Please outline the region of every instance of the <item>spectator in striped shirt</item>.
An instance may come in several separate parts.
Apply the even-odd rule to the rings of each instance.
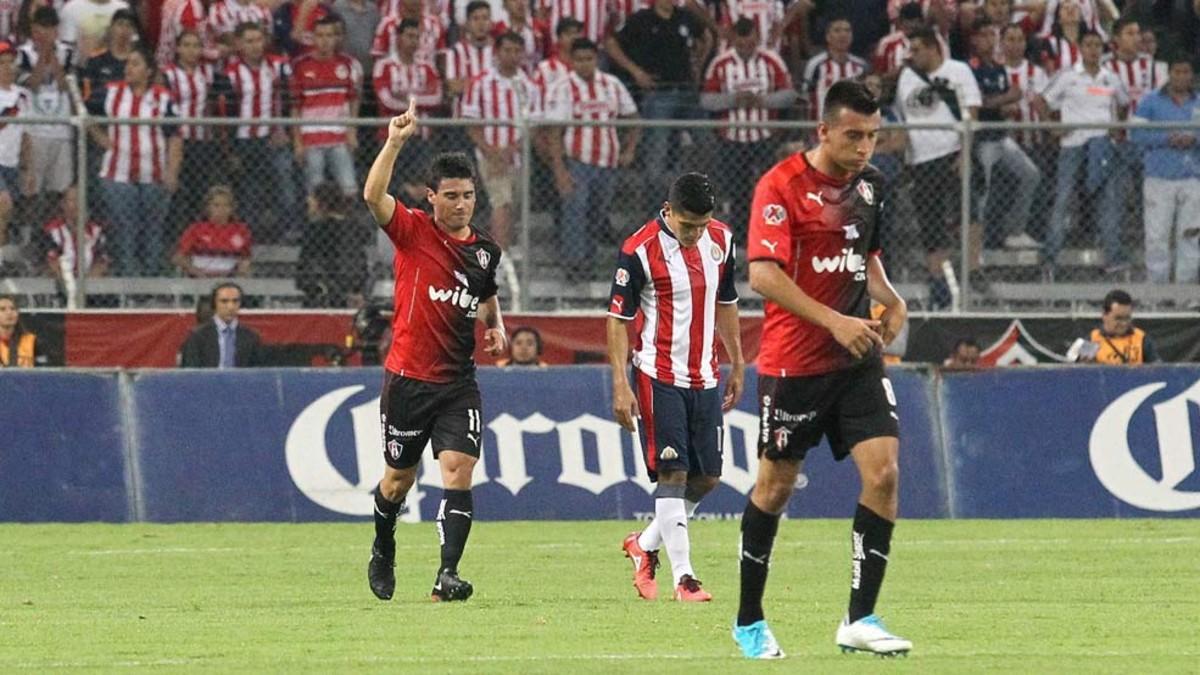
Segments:
[[[1052,75],[1061,70],[1075,67],[1080,61],[1080,48],[1083,35],[1089,29],[1083,19],[1080,5],[1073,0],[1069,0],[1060,4],[1055,8],[1049,31],[1043,35],[1043,64],[1048,73]]]
[[[507,33],[496,39],[496,65],[470,82],[462,103],[462,117],[470,119],[498,119],[519,121],[540,115],[542,109],[540,92],[529,76],[520,68],[524,55],[523,39],[515,33]],[[467,133],[475,147],[475,155],[482,183],[486,191],[491,209],[491,237],[506,251],[510,243],[510,232],[516,200],[514,185],[521,158],[520,152],[521,130],[513,126],[473,126],[467,128]]]
[[[300,226],[299,201],[295,187],[294,158],[287,135],[281,127],[260,124],[244,124],[233,130],[233,154],[240,176],[235,185],[238,191],[238,202],[243,205],[247,220],[257,228],[257,238],[261,240],[282,237],[287,229],[298,233]],[[232,104],[228,107],[230,114],[245,120],[255,120],[286,115],[285,96],[291,74],[290,66],[286,58],[266,53],[266,32],[258,22],[245,22],[236,29],[238,52],[226,65],[226,76],[230,82]]]
[[[173,257],[173,263],[188,276],[197,278],[214,277],[249,276],[251,269],[252,236],[246,224],[234,219],[235,207],[233,191],[228,186],[218,185],[211,188],[206,195],[206,219],[192,223],[183,233]]]
[[[447,92],[456,103],[456,112],[458,109],[457,99],[462,96],[471,80],[492,67],[494,60],[491,9],[487,0],[471,0],[467,8],[467,19],[462,40],[446,51],[444,68]]]
[[[910,1],[899,8],[893,31],[880,40],[875,50],[874,59],[874,69],[887,76],[896,76],[903,67],[909,56],[910,38],[915,32],[924,26],[924,18],[920,3]]]
[[[708,67],[700,105],[709,112],[724,113],[725,120],[732,123],[774,120],[780,110],[792,106],[799,95],[791,86],[791,79],[782,60],[777,53],[762,48],[758,27],[751,19],[744,17],[733,26],[732,49],[717,57]],[[719,177],[721,191],[729,198],[722,210],[731,215],[728,220],[741,240],[746,232],[747,219],[754,183],[762,172],[771,165],[777,142],[771,129],[729,128],[718,132],[715,175]]]
[[[164,66],[171,64],[175,57],[175,50],[178,44],[180,35],[185,32],[191,32],[204,37],[207,14],[202,0],[167,0],[163,3],[156,55],[157,61]],[[209,58],[215,58],[218,54],[212,53]]]
[[[416,55],[416,60],[432,63],[436,60],[439,50],[445,48],[446,26],[439,14],[427,8],[422,0],[399,0],[378,25],[372,47],[372,55],[377,58],[394,54],[397,50],[396,39],[401,21],[408,20],[415,21],[420,27],[420,40]]]
[[[623,143],[614,127],[574,127],[547,129],[544,150],[562,200],[562,217],[561,246],[569,277],[586,276],[591,269],[587,262],[594,254],[595,238],[608,229],[607,217],[615,195],[619,168],[632,165],[640,133],[637,128],[626,129]],[[546,118],[558,121],[585,120],[599,122],[620,118],[637,118],[637,108],[629,92],[618,78],[598,70],[598,46],[590,40],[582,37],[573,41],[571,49],[572,73],[557,84],[547,95]]]
[[[374,88],[379,104],[379,115],[383,117],[395,117],[407,112],[408,101],[413,100],[422,118],[435,117],[442,100],[443,90],[440,76],[432,63],[417,60],[417,54],[420,42],[420,24],[414,19],[404,19],[397,27],[397,53],[376,61],[373,76]],[[422,125],[403,147],[398,155],[389,192],[393,194],[402,193],[414,200],[424,199],[426,188],[421,174],[432,159],[429,127]],[[380,141],[386,140],[386,129],[380,129]]]
[[[45,223],[42,230],[41,248],[45,253],[47,272],[58,279],[77,276],[81,272],[91,278],[107,276],[109,263],[105,233],[97,221],[89,219],[85,227],[82,247],[76,237],[78,210],[78,196],[75,188],[71,187],[61,194],[60,215]]]
[[[850,53],[850,47],[853,41],[853,30],[849,20],[842,17],[835,17],[827,23],[825,34],[826,50],[814,56],[808,61],[804,70],[802,85],[809,98],[810,118],[814,120],[822,120],[824,100],[829,89],[838,81],[857,78],[869,69],[866,61]]]
[[[258,24],[265,31],[270,29],[273,21],[271,11],[266,4],[257,0],[218,0],[211,5],[207,21],[210,38],[221,44],[223,58],[229,55],[234,49],[234,42],[240,25],[249,22]]]
[[[507,19],[496,22],[492,34],[497,37],[507,32],[512,32],[521,36],[524,42],[525,56],[521,66],[526,72],[532,75],[537,65],[547,55],[549,39],[549,29],[546,23],[529,15],[529,0],[504,0],[504,7],[507,13]]]
[[[291,101],[293,116],[308,121],[358,117],[362,72],[358,61],[335,50],[339,36],[339,19],[327,15],[318,21],[314,33],[314,52],[298,57],[292,64]],[[292,127],[295,158],[304,165],[307,189],[311,190],[325,181],[327,172],[347,196],[355,194],[358,189],[352,152],[357,146],[356,128],[340,126],[328,122],[322,125]]]
[[[571,51],[574,41],[581,36],[583,24],[576,20],[568,17],[560,20],[556,26],[555,34],[556,40],[554,52],[537,64],[534,73],[534,81],[542,91],[544,97],[572,72],[572,60]]]
[[[202,60],[203,46],[200,35],[193,31],[182,31],[177,37],[174,59],[163,68],[163,76],[179,118],[209,117],[212,113],[212,103],[218,95],[228,94],[228,82],[213,65]],[[189,189],[177,192],[172,202],[172,211],[169,221],[173,226],[180,226],[196,217],[203,197],[214,183],[221,172],[222,157],[211,127],[184,124],[178,128],[183,145],[181,180]]]
[[[119,274],[130,276],[158,274],[162,266],[163,228],[171,194],[177,190],[182,153],[182,143],[173,124],[164,123],[177,117],[167,88],[154,84],[156,72],[153,54],[145,47],[137,46],[127,61],[124,80],[108,84],[102,112],[105,117],[149,119],[157,123],[150,125],[113,125],[89,127],[93,138],[105,152],[101,162],[100,183],[112,228],[111,234]]]

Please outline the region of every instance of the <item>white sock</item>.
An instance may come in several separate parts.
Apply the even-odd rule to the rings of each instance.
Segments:
[[[662,541],[658,518],[656,516],[644,530],[643,530],[638,539],[638,544],[644,551],[656,551],[661,547]]]
[[[638,539],[638,544],[644,551],[656,551],[662,546],[662,538],[657,517],[651,520],[651,522],[641,533]],[[693,518],[698,507],[698,502],[694,502],[689,500],[684,501],[686,515],[689,519]]]
[[[694,575],[690,561],[690,543],[685,505],[682,498],[660,498],[655,500],[656,514],[655,522],[659,524],[659,531],[671,563],[674,582],[677,585],[683,575]]]

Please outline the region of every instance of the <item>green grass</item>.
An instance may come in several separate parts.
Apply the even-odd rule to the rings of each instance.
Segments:
[[[866,655],[840,655],[831,641],[848,594],[848,521],[790,521],[782,524],[768,589],[767,615],[789,659],[771,664],[739,660],[728,631],[737,603],[736,522],[697,522],[692,526],[693,562],[715,602],[684,607],[670,601],[669,580],[660,586],[664,598],[653,604],[636,599],[619,546],[630,522],[477,523],[461,570],[478,590],[467,604],[433,604],[427,599],[438,557],[432,524],[400,526],[396,599],[375,601],[364,580],[371,525],[0,525],[0,671],[150,668],[160,670],[491,672],[783,672],[960,672],[1087,673],[1200,672],[1200,535],[1194,521],[1157,521],[910,521],[900,523],[879,608],[894,631],[916,642],[911,657],[884,662]]]

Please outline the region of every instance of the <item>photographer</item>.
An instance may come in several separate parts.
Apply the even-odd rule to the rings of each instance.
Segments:
[[[1161,361],[1154,342],[1143,330],[1134,326],[1132,317],[1133,299],[1127,292],[1118,289],[1110,291],[1104,298],[1101,326],[1091,331],[1088,337],[1077,340],[1067,352],[1068,361],[1092,362],[1104,365],[1139,365]]]
[[[950,292],[942,271],[950,243],[949,229],[959,220],[960,192],[958,166],[961,144],[959,132],[952,130],[926,130],[914,129],[909,132],[910,141],[907,156],[914,197],[926,206],[918,211],[930,276],[930,304],[933,310],[950,306]],[[952,124],[968,119],[975,119],[983,99],[970,66],[960,61],[944,58],[935,32],[927,27],[915,31],[911,37],[909,62],[902,70],[897,86],[896,109],[906,122]]]

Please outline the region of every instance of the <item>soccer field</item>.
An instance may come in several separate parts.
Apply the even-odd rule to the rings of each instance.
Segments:
[[[427,599],[438,557],[433,524],[400,525],[396,595],[390,603],[375,600],[364,578],[372,529],[369,524],[75,525],[0,525],[0,671],[60,668],[361,671],[480,672],[723,672],[800,670],[804,672],[1197,672],[1200,647],[1194,628],[1200,615],[1200,538],[1192,521],[901,521],[879,609],[892,629],[916,643],[908,659],[884,662],[867,655],[840,655],[832,640],[847,599],[849,521],[784,521],[767,590],[767,617],[789,658],[777,663],[743,662],[728,634],[737,603],[736,522],[699,521],[692,525],[693,562],[715,601],[702,606],[670,602],[669,574],[664,563],[658,603],[637,600],[619,545],[631,522],[477,522],[461,570],[477,590],[466,604],[434,604]]]

